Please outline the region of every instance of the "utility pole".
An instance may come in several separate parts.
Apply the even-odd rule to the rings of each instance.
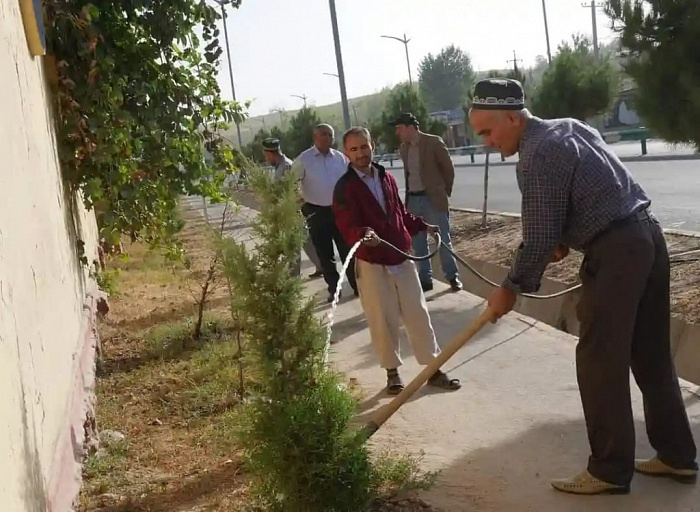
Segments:
[[[340,88],[343,116],[346,129],[349,129],[351,125],[348,102],[345,82],[345,78],[343,66],[341,49],[335,4],[335,0],[329,0],[330,13],[334,40],[339,82]]]
[[[234,82],[231,59],[229,40],[226,19],[225,2],[222,0],[215,0],[220,6],[223,20],[223,24],[225,36],[226,46],[228,65],[230,80],[232,91],[232,95],[233,101],[236,101],[235,87]],[[236,121],[237,138],[238,140],[239,148],[243,148],[241,134],[240,125],[238,121]]]
[[[402,38],[391,36],[383,35],[380,37],[384,38],[393,39],[398,41],[404,44],[405,48],[407,67],[408,69],[409,83],[412,87],[412,79],[408,48],[408,44],[410,41],[410,39],[407,39],[405,32]]]
[[[291,95],[289,96],[294,97],[302,99],[304,103],[304,108],[308,107],[307,106],[307,97],[304,93],[304,95]]]
[[[544,23],[546,39],[547,49],[547,54],[548,62],[551,66],[551,55],[550,40],[549,36],[547,16],[546,5],[546,0],[542,0],[542,4]]]
[[[519,72],[517,63],[522,61],[522,59],[518,59],[515,50],[513,50],[513,59],[507,61],[508,63],[512,62],[513,64],[513,70],[515,75],[517,76]]]
[[[595,0],[591,0],[590,4],[582,4],[582,7],[591,9],[592,24],[593,40],[593,45],[594,55],[597,61],[599,57],[599,51],[597,29],[597,6]]]

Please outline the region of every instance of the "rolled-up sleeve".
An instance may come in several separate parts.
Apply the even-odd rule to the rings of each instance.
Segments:
[[[521,169],[520,183],[522,194],[522,228],[523,240],[517,251],[509,274],[502,285],[518,293],[531,293],[539,290],[543,274],[557,245],[561,241],[566,223],[569,204],[569,192],[577,158],[577,151],[572,142],[552,141],[544,141],[536,151],[529,164]]]

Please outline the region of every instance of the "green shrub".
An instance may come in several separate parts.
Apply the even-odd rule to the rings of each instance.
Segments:
[[[303,300],[301,280],[292,273],[303,244],[304,230],[292,177],[278,182],[259,171],[252,174],[250,184],[262,200],[262,209],[252,225],[256,240],[254,249],[232,239],[224,242],[224,265],[232,288],[233,306],[239,313],[248,340],[251,363],[263,378],[260,395],[253,398],[247,407],[241,436],[249,461],[258,497],[267,510],[292,511],[357,511],[365,508],[375,494],[377,477],[366,448],[348,426],[357,406],[354,398],[339,385],[339,378],[327,369],[324,360],[326,346],[326,330],[313,313],[313,302]]]

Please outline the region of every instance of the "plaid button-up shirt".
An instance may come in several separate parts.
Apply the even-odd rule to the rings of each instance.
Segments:
[[[588,243],[614,221],[625,218],[649,206],[651,201],[620,160],[607,146],[597,131],[583,123],[573,119],[543,120],[535,117],[529,120],[519,147],[519,160],[516,170],[518,183],[522,196],[522,224],[523,240],[517,252],[510,272],[503,285],[518,293],[532,293],[539,289],[542,276],[557,245],[563,243],[574,249],[583,251]]]

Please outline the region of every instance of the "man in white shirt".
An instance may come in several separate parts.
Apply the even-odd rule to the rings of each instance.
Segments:
[[[334,130],[330,125],[320,124],[314,129],[313,136],[314,145],[300,154],[293,164],[293,170],[301,183],[301,194],[304,201],[302,212],[307,219],[311,239],[318,255],[329,295],[328,302],[332,301],[339,278],[334,258],[334,242],[343,263],[347,259],[349,249],[336,225],[332,208],[335,185],[340,178],[347,171],[348,161],[344,154],[331,147],[334,141]],[[347,278],[357,297],[358,295],[353,263],[348,266]]]
[[[275,138],[268,138],[262,141],[263,155],[266,162],[275,167],[275,179],[280,180],[292,169],[293,161],[281,152],[281,143],[279,139]],[[310,237],[307,237],[304,247],[304,251],[315,266],[316,270],[310,277],[320,277],[322,273],[320,262]],[[296,268],[297,274],[300,274],[301,268],[301,261],[299,261]]]

